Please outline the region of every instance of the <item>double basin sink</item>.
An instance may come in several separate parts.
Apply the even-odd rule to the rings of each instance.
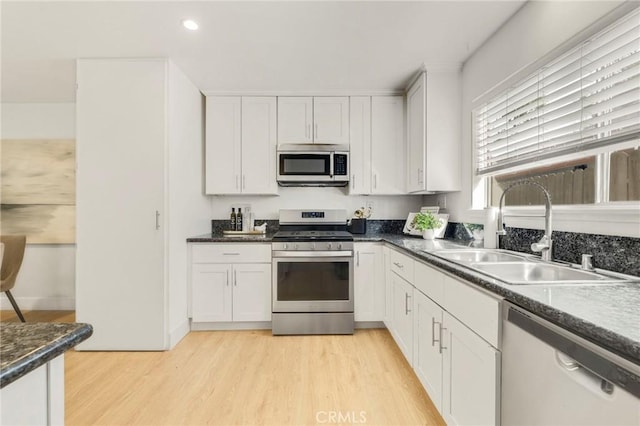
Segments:
[[[606,273],[579,269],[568,265],[545,262],[532,255],[522,254],[496,249],[449,249],[435,251],[430,253],[441,258],[452,261],[512,285],[543,284],[606,284],[630,281],[629,277],[620,274]]]

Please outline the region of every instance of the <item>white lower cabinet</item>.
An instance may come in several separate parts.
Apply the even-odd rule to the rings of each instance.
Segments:
[[[499,377],[500,353],[485,341],[448,313],[444,312],[442,333],[443,355],[443,369],[444,377],[442,391],[444,397],[441,413],[448,425],[494,425],[499,424]]]
[[[194,323],[217,322],[260,322],[271,321],[271,278],[270,245],[235,244],[205,244],[192,247],[191,286],[191,318]],[[232,263],[225,263],[232,259]]]
[[[413,365],[413,295],[414,289],[412,285],[394,272],[391,272],[391,280],[393,303],[393,328],[391,332],[396,342],[410,365]]]
[[[233,304],[232,302],[233,321],[271,321],[271,264],[237,264],[233,266]]]
[[[354,248],[355,255],[354,264],[354,311],[355,321],[383,321],[385,313],[385,301],[384,270],[382,250],[382,245],[375,243],[355,243]]]
[[[392,291],[393,296],[391,327],[385,322],[398,346],[407,359],[434,404],[448,425],[496,425],[500,423],[499,411],[500,379],[500,352],[488,341],[494,342],[495,333],[486,326],[499,318],[499,301],[467,284],[451,278],[436,269],[416,261],[411,269],[412,258],[390,249],[387,264],[387,289]],[[399,273],[413,277],[412,283],[401,277]],[[465,324],[458,318],[464,318]]]
[[[192,271],[192,321],[197,322],[259,321],[271,321],[271,264],[194,264]]]
[[[439,412],[443,413],[442,408],[443,359],[441,343],[443,312],[442,308],[419,291],[414,289],[414,346],[413,365],[415,373]]]
[[[232,321],[232,290],[230,286],[230,275],[232,266],[225,264],[196,264],[192,266],[192,320],[195,322],[207,322]]]

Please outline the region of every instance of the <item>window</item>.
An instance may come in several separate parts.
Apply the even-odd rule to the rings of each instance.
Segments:
[[[489,202],[495,206],[502,191],[508,184],[524,178],[536,180],[550,191],[555,204],[589,204],[602,202],[640,200],[639,146],[640,142],[640,12],[635,10],[567,52],[550,61],[527,77],[515,83],[474,110],[476,176],[487,177],[489,190]],[[507,195],[507,204],[516,205],[541,204],[538,192],[524,187]]]

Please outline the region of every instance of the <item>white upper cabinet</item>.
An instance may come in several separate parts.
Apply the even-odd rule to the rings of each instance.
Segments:
[[[349,97],[314,97],[313,102],[314,107],[313,114],[314,117],[313,136],[314,143],[327,144],[349,144]]]
[[[351,173],[349,190],[350,194],[371,194],[371,189],[372,176],[371,169],[371,97],[367,96],[350,97],[350,169]]]
[[[454,191],[460,190],[461,184],[460,172],[461,108],[460,75],[459,71],[424,71],[407,91],[407,135],[408,139],[407,162],[407,191],[420,193]]]
[[[276,97],[242,97],[242,145],[241,149],[242,179],[242,193],[255,194],[277,194],[276,169],[277,123],[276,114]]]
[[[373,96],[371,102],[371,194],[405,194],[405,160],[406,156],[404,132],[404,98],[400,96]]]
[[[241,97],[206,97],[206,104],[206,194],[240,193],[241,161]]]
[[[405,169],[404,114],[404,101],[402,96],[359,96],[350,98],[350,163],[351,167],[350,188],[350,194],[404,194]]]
[[[278,143],[283,144],[309,143],[330,144],[349,144],[349,97],[278,97]]]
[[[276,169],[276,97],[269,97],[208,96],[206,102],[206,194],[277,194]]]
[[[313,142],[312,126],[313,124],[313,97],[278,97],[278,143],[309,143]]]

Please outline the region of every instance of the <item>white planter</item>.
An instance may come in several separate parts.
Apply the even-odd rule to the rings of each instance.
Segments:
[[[423,238],[427,240],[433,240],[435,237],[435,233],[433,229],[426,229],[428,230],[423,230]]]

